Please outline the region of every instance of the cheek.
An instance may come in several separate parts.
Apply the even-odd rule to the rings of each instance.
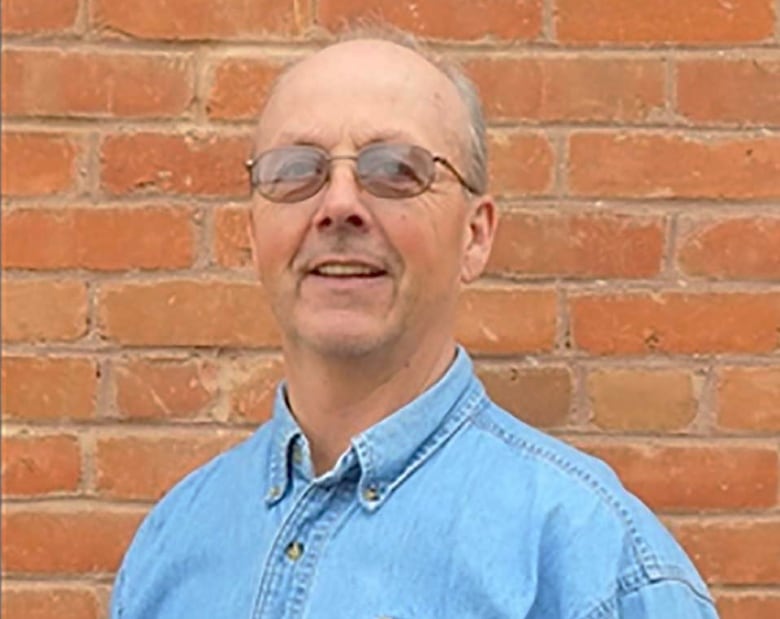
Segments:
[[[279,217],[263,215],[256,215],[252,230],[254,242],[255,262],[261,276],[271,276],[285,269],[292,259],[299,248],[300,236],[296,227],[285,221],[280,221]]]
[[[424,215],[408,213],[401,213],[385,226],[390,241],[401,257],[407,270],[412,270],[417,278],[432,280],[439,278],[444,283],[460,272],[460,256],[462,252],[462,235],[457,218],[429,211]],[[430,282],[435,286],[436,282]]]

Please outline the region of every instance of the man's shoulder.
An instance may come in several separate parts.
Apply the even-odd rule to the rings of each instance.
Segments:
[[[649,583],[669,579],[685,582],[703,598],[707,597],[706,588],[690,561],[672,536],[645,504],[623,486],[618,477],[606,463],[556,438],[528,425],[487,399],[470,419],[463,436],[466,448],[472,453],[487,454],[484,458],[473,458],[471,464],[485,468],[484,473],[503,494],[515,494],[514,500],[501,499],[498,503],[509,506],[522,521],[526,533],[533,526],[538,550],[553,555],[563,573],[582,575],[580,580],[596,588],[598,574],[616,576],[619,589],[626,594]]]

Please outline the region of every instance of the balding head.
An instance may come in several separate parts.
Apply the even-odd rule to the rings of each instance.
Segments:
[[[472,85],[456,66],[442,61],[419,46],[413,38],[380,31],[380,38],[364,38],[358,33],[351,38],[327,47],[291,66],[279,79],[274,87],[261,117],[257,149],[261,150],[275,144],[290,123],[298,126],[320,122],[327,126],[339,120],[335,117],[324,118],[325,108],[360,124],[359,132],[365,134],[371,123],[380,133],[415,124],[431,138],[424,146],[448,157],[460,167],[471,185],[481,192],[486,191],[486,162],[484,122],[478,97]]]

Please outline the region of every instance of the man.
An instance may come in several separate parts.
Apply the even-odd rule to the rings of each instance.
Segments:
[[[332,45],[293,66],[275,86],[260,120],[255,152],[249,165],[254,193],[250,231],[255,267],[280,325],[286,369],[270,421],[247,441],[193,473],[169,493],[140,528],[117,579],[112,607],[115,618],[342,618],[709,619],[717,617],[703,582],[676,543],[644,506],[624,490],[607,466],[530,428],[490,402],[453,334],[459,287],[477,278],[486,264],[496,228],[496,209],[486,189],[483,123],[474,91],[457,71],[408,45],[388,40],[358,38]]]

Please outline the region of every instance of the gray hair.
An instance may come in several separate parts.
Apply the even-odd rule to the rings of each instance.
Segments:
[[[467,167],[464,171],[464,176],[468,183],[480,194],[486,193],[488,181],[487,165],[488,161],[485,118],[483,114],[481,101],[477,90],[473,83],[466,75],[458,63],[434,52],[413,35],[403,30],[380,22],[370,21],[360,21],[346,27],[337,37],[336,43],[354,40],[380,40],[390,42],[412,50],[429,62],[446,76],[454,86],[464,105],[468,114],[467,141],[465,150],[468,155]],[[301,61],[297,61],[285,69],[277,78],[271,88],[267,100],[271,98],[272,94],[289,70]]]

